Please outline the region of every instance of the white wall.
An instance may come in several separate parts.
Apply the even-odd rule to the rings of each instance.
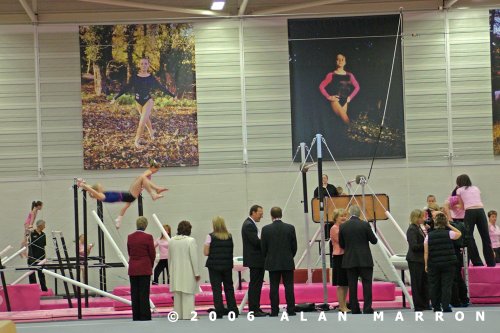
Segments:
[[[240,227],[252,203],[262,204],[266,213],[263,224],[271,223],[267,213],[273,205],[286,206],[284,220],[296,226],[301,254],[305,247],[302,189],[297,164],[291,164],[291,131],[286,18],[195,22],[200,167],[162,169],[152,180],[170,188],[164,199],[153,202],[145,195],[145,215],[149,218],[153,212],[174,228],[181,219],[191,220],[200,251],[213,215],[223,215],[235,238],[235,255],[241,253]],[[482,10],[448,12],[450,34],[446,37],[446,18],[443,12],[405,14],[404,35],[405,102],[407,158],[399,160],[376,160],[369,186],[376,192],[389,194],[391,212],[405,232],[410,210],[424,207],[427,194],[433,193],[441,203],[453,187],[455,177],[465,171],[482,190],[486,209],[499,208],[495,194],[499,183],[497,159],[493,156],[489,64],[488,11]],[[39,122],[37,115],[33,34],[31,26],[1,26],[0,31],[0,177],[0,191],[4,193],[0,205],[3,215],[0,249],[12,243],[16,248],[21,240],[22,226],[32,200],[42,200],[45,205],[39,216],[47,221],[48,230],[62,230],[69,241],[73,239],[73,198],[71,188],[73,177],[82,175],[91,181],[102,181],[108,188],[126,189],[140,170],[98,171],[83,171],[81,139],[82,135],[80,103],[78,29],[74,26],[41,26],[39,35],[40,49],[40,89]],[[380,221],[378,225],[397,253],[406,252],[406,245],[388,221]],[[347,180],[368,172],[370,161],[340,162],[341,170]],[[123,250],[127,234],[133,231],[135,204],[130,210],[120,231],[113,233]],[[126,272],[122,269],[109,269],[110,286],[126,283]],[[345,186],[341,174],[331,162],[324,167],[334,184]],[[112,230],[112,221],[119,211],[120,204],[105,207],[105,220]],[[95,222],[89,218],[89,241],[97,242]],[[309,194],[317,178],[312,171],[309,175]],[[91,273],[93,285],[98,284],[97,270]],[[118,261],[108,246],[108,260]],[[244,164],[244,146],[248,150],[248,165]],[[312,223],[309,227],[312,236],[318,225]],[[147,231],[160,234],[152,224]],[[53,246],[49,241],[48,254],[53,255]],[[9,273],[8,280],[20,274]],[[24,265],[19,258],[14,265]],[[209,278],[204,270],[203,281]]]

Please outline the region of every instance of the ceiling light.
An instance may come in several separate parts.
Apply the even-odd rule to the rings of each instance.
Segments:
[[[211,10],[221,10],[223,9],[225,5],[225,1],[213,1],[211,8]]]

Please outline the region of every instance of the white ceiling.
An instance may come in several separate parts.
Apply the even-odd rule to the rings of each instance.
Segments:
[[[41,24],[56,23],[98,23],[126,21],[148,21],[174,19],[186,20],[216,17],[267,16],[284,15],[288,16],[303,15],[347,15],[397,12],[401,8],[405,11],[428,11],[450,6],[452,10],[481,7],[488,8],[500,7],[499,0],[370,0],[226,0],[226,6],[222,12],[211,12],[210,7],[212,0],[0,0],[0,24],[10,24],[29,23],[35,20]]]

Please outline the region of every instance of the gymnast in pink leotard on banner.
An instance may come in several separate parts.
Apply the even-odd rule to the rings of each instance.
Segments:
[[[336,58],[336,69],[332,72],[328,73],[325,78],[320,84],[319,88],[324,97],[331,103],[331,107],[335,114],[339,116],[347,125],[350,121],[347,112],[349,104],[359,92],[360,88],[359,84],[353,74],[345,70],[344,68],[346,64],[346,57],[342,54],[338,54]],[[329,93],[325,87],[330,86],[328,90],[334,93],[332,94]]]

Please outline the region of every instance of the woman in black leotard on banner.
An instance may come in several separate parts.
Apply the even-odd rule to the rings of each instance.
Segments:
[[[136,107],[140,115],[140,120],[134,141],[135,148],[140,148],[141,146],[139,140],[140,140],[144,130],[144,126],[146,126],[149,132],[151,139],[154,140],[154,130],[153,130],[150,118],[151,111],[154,105],[153,97],[151,95],[152,91],[157,89],[162,91],[165,94],[175,98],[175,95],[162,85],[158,81],[152,74],[148,72],[150,64],[148,59],[142,58],[139,64],[140,70],[136,75],[132,76],[129,83],[123,86],[119,93],[115,96],[111,102],[113,105],[117,99],[126,92],[133,90],[135,94]]]

